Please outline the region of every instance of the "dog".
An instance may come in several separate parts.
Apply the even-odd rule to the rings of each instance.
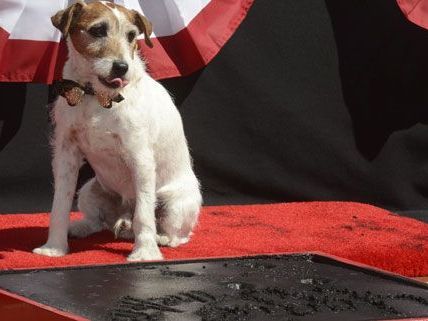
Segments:
[[[133,249],[127,259],[131,261],[159,260],[163,258],[158,245],[175,247],[187,242],[197,222],[202,200],[199,183],[194,173],[180,115],[166,89],[147,74],[144,61],[138,54],[137,36],[143,33],[146,45],[153,46],[150,37],[152,26],[148,19],[136,11],[107,1],[86,3],[80,0],[54,15],[51,19],[54,26],[61,31],[67,43],[69,55],[63,70],[63,78],[77,85],[58,98],[52,112],[54,127],[52,142],[53,151],[54,197],[50,218],[48,241],[32,251],[37,254],[54,257],[62,256],[68,253],[68,236],[84,237],[107,228],[112,230],[117,236],[134,238]],[[86,159],[96,174],[78,192],[78,207],[84,218],[70,223],[69,215],[75,193],[79,169]]]

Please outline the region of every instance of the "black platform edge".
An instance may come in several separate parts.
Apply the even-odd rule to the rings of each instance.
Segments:
[[[142,269],[146,268],[149,269],[154,266],[170,265],[175,264],[198,263],[220,261],[226,261],[232,259],[255,259],[272,258],[286,256],[294,256],[298,257],[307,256],[307,259],[317,263],[334,265],[350,269],[386,279],[400,282],[400,283],[414,286],[428,290],[428,284],[396,273],[384,270],[368,265],[322,252],[308,251],[310,252],[276,253],[255,255],[220,257],[200,258],[176,260],[151,261],[145,262],[134,262],[118,264],[100,264],[90,265],[70,266],[41,268],[19,269],[9,269],[0,271],[0,275],[11,274],[20,274],[45,271],[83,270],[94,269],[92,268],[102,269],[106,269],[118,267],[127,269],[138,267]]]

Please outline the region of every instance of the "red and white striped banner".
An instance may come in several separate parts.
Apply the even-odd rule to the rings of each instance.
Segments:
[[[116,0],[114,2],[143,13],[153,23],[152,41],[155,46],[151,49],[142,44],[140,48],[148,64],[149,71],[154,78],[158,79],[190,74],[204,66],[214,57],[237,28],[246,15],[254,0],[124,0],[120,1]],[[50,83],[55,79],[60,78],[62,67],[66,59],[67,51],[59,31],[52,26],[50,19],[56,12],[72,4],[75,0],[0,0],[0,81],[15,82],[39,82]]]

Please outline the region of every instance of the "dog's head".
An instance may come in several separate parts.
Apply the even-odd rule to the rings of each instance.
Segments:
[[[136,39],[139,34],[144,33],[145,43],[152,48],[150,37],[152,26],[146,17],[134,10],[129,10],[122,6],[107,1],[86,3],[81,0],[77,0],[76,3],[57,13],[51,18],[53,25],[62,32],[77,53],[75,58],[82,69],[91,69],[84,71],[99,81],[102,86],[112,89],[123,88],[132,79],[135,71],[133,62],[138,56]]]

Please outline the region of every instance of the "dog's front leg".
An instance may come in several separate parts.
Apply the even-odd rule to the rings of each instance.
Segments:
[[[155,194],[155,184],[156,177],[154,160],[152,155],[138,155],[137,159],[133,159],[130,165],[134,182],[135,194],[135,208],[133,220],[134,246],[132,253],[128,257],[128,261],[155,260],[161,260],[163,258],[156,241],[155,203],[156,199]]]
[[[69,222],[69,216],[76,187],[78,172],[82,159],[81,154],[77,147],[69,144],[63,139],[56,139],[54,144],[55,150],[52,164],[54,177],[54,197],[51,214],[50,213],[49,235],[46,244],[33,250],[34,253],[53,257],[57,257],[65,255],[68,251],[68,242],[67,238]]]

